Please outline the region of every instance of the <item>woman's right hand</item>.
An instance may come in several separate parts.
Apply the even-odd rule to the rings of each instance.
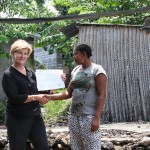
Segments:
[[[51,98],[51,94],[46,94],[45,96],[50,102]]]
[[[35,95],[34,98],[35,100],[39,101],[39,103],[43,105],[44,104],[48,103],[49,99],[43,94],[38,94],[40,95]]]

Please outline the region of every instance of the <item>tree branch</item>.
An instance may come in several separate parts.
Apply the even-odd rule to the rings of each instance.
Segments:
[[[21,18],[0,18],[0,23],[17,24],[27,24],[32,23],[30,24],[36,23],[49,22],[53,21],[66,20],[76,20],[85,19],[98,18],[105,17],[116,16],[125,15],[129,15],[137,13],[148,12],[150,11],[150,6],[146,6],[148,7],[137,8],[137,9],[128,10],[113,12],[109,12],[97,13],[89,14],[75,15],[71,15],[55,17],[45,18],[29,18],[25,19]]]

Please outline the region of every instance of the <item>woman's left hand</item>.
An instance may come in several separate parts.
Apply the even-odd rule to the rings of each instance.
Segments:
[[[64,72],[61,76],[61,78],[64,82],[66,79],[66,74]]]
[[[94,117],[92,121],[91,128],[91,132],[94,132],[98,130],[100,122],[99,119],[98,119]]]

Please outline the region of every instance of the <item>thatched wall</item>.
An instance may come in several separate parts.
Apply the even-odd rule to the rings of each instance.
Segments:
[[[101,64],[107,72],[108,77],[107,90],[107,98],[103,115],[103,121],[115,122],[132,121],[136,121],[141,120],[146,121],[150,121],[150,33],[146,32],[146,30],[141,30],[139,26],[132,26],[110,25],[88,25],[84,24],[79,26],[79,43],[88,43],[92,45],[93,49],[93,55],[92,60],[96,63]]]

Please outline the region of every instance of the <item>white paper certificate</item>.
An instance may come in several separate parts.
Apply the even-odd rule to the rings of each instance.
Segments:
[[[64,82],[61,78],[62,73],[63,75],[63,70],[57,69],[52,69],[44,70],[38,69],[36,70],[37,86],[39,91],[49,90],[56,89],[64,88],[65,86]]]

